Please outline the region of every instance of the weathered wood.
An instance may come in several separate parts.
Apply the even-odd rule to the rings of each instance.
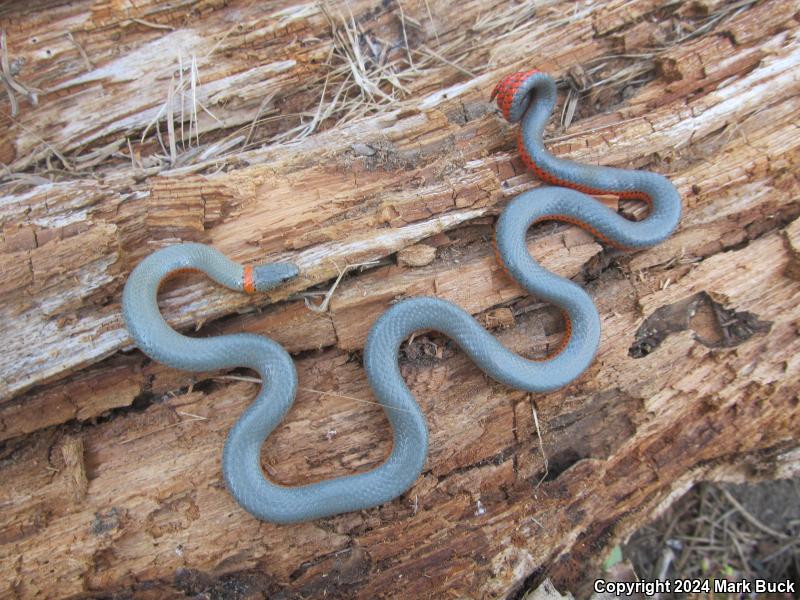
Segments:
[[[800,28],[796,1],[658,3],[645,0],[533,6],[472,1],[454,10],[444,2],[331,4],[193,2],[123,4],[72,1],[29,16],[17,5],[0,8],[14,82],[38,91],[38,105],[16,90],[17,116],[6,103],[0,113],[0,158],[7,166],[0,203],[0,325],[5,348],[0,358],[0,478],[0,596],[60,597],[122,593],[158,598],[201,592],[348,597],[507,597],[527,581],[551,577],[559,589],[580,589],[580,576],[605,552],[697,480],[787,476],[798,471],[800,272],[799,98]],[[681,190],[685,211],[679,232],[659,247],[625,256],[604,249],[582,232],[549,223],[534,229],[528,246],[547,268],[586,284],[604,322],[600,354],[587,373],[559,393],[529,396],[486,379],[447,339],[422,333],[404,347],[403,372],[428,417],[432,448],[422,477],[404,497],[375,509],[296,526],[261,525],[238,507],[224,489],[218,464],[225,433],[256,392],[245,372],[186,374],[153,363],[131,348],[118,311],[121,288],[130,269],[151,250],[180,239],[207,242],[247,264],[287,257],[302,266],[299,279],[271,294],[253,298],[230,293],[194,276],[171,282],[161,297],[171,323],[207,335],[246,330],[271,336],[295,354],[301,390],[287,420],[263,447],[263,465],[270,478],[288,485],[351,473],[378,465],[390,449],[389,431],[356,359],[372,322],[397,298],[429,293],[456,302],[482,320],[508,347],[528,356],[544,355],[563,333],[558,311],[529,297],[496,266],[490,244],[494,218],[508,199],[538,184],[516,157],[515,133],[486,101],[501,75],[533,63],[584,89],[574,122],[565,132],[553,123],[548,144],[556,154],[587,162],[655,170],[668,175]],[[352,26],[361,31],[360,48],[383,47],[404,79],[383,84],[401,103],[348,99],[359,119],[335,123],[346,111],[340,106],[312,132],[297,130],[333,98],[319,90],[343,82],[343,31]],[[179,116],[181,91],[179,78],[196,74],[197,115]],[[372,266],[347,272],[324,313],[309,309],[345,266],[366,261]],[[643,207],[623,201],[619,210],[636,217]],[[167,108],[173,115],[174,153],[169,142]]]
[[[414,240],[477,215],[468,212],[420,222],[426,216],[460,208],[494,204],[501,197],[524,189],[507,170],[496,177],[487,169],[503,157],[478,158],[498,142],[498,130],[507,130],[492,113],[463,124],[453,121],[449,108],[436,109],[438,97],[428,97],[421,104],[430,108],[422,121],[418,115],[399,120],[380,135],[392,141],[413,135],[417,141],[412,151],[390,148],[388,154],[354,161],[347,142],[371,138],[361,125],[355,131],[339,130],[291,149],[268,151],[264,164],[212,177],[154,179],[138,191],[130,178],[116,173],[114,184],[79,182],[10,198],[5,231],[11,264],[30,264],[28,271],[14,268],[0,283],[0,289],[26,289],[27,293],[8,302],[11,347],[16,357],[1,364],[6,396],[117,351],[128,342],[114,303],[82,320],[73,311],[88,299],[115,298],[129,266],[153,248],[141,244],[176,237],[213,242],[234,257],[249,261],[284,255],[288,249],[308,249],[290,257],[305,267],[303,281],[285,289],[290,292],[328,279],[336,273],[335,262],[356,262],[386,255]],[[611,128],[608,114],[587,120],[588,137],[580,140],[580,149],[569,139],[553,145],[553,151],[582,160],[597,160],[609,164],[641,163],[640,139],[646,135],[648,151],[668,157],[670,151],[756,111],[767,85],[775,102],[797,93],[793,71],[795,47],[789,43],[774,59],[727,88],[694,98],[687,106],[683,95],[653,109],[650,96],[664,92],[658,84],[644,87],[643,100],[617,112],[624,124]],[[205,288],[187,296],[198,300],[187,305],[185,300],[176,308],[195,319],[208,319],[246,306],[247,300]],[[441,182],[424,185],[437,172],[449,167],[455,153],[466,168]],[[403,180],[422,181],[423,186],[412,193],[398,189]],[[40,305],[33,301],[45,291],[60,300]],[[373,227],[391,225],[386,235],[371,235]],[[88,245],[83,230],[91,226],[99,220]],[[478,96],[469,101],[456,99],[459,109],[462,103],[486,105]],[[785,34],[778,34],[771,43],[786,46]],[[221,224],[214,221],[220,212],[229,215]],[[386,175],[385,167],[407,166]],[[19,237],[37,246],[20,247]],[[420,223],[406,230],[401,226],[410,221]],[[55,253],[46,243],[57,238]],[[122,249],[123,255],[102,246],[108,245]],[[682,191],[699,184],[685,182]],[[326,164],[314,164],[333,154]],[[372,123],[373,131],[386,121]],[[337,241],[332,249],[323,243]],[[790,100],[783,110],[792,111]],[[62,274],[55,282],[51,273]]]

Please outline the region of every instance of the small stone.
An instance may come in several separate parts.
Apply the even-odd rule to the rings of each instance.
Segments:
[[[376,154],[376,150],[368,144],[360,143],[356,143],[351,146],[351,149],[356,153],[354,154],[361,156],[372,156]]]
[[[436,255],[436,248],[424,244],[417,244],[401,249],[397,254],[397,262],[399,266],[419,267],[428,265],[433,261]]]

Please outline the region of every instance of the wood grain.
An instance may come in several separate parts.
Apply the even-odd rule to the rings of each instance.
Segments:
[[[799,12],[795,1],[657,3],[646,0],[572,3],[439,2],[272,3],[195,1],[172,3],[75,0],[0,7],[9,63],[17,114],[6,96],[0,107],[0,328],[5,347],[0,356],[0,596],[25,598],[110,597],[417,597],[514,598],[523,587],[551,578],[557,587],[577,594],[609,550],[699,480],[783,478],[798,473],[800,273]],[[191,275],[171,282],[161,294],[161,309],[175,327],[204,336],[245,330],[270,336],[294,354],[301,390],[287,419],[262,448],[262,467],[272,479],[287,486],[362,471],[380,464],[391,447],[390,431],[364,377],[359,358],[369,326],[393,301],[422,293],[454,301],[475,315],[510,348],[526,356],[544,356],[564,332],[558,310],[527,295],[496,265],[491,248],[494,220],[510,198],[539,184],[516,156],[515,131],[487,101],[501,76],[532,65],[550,71],[562,82],[558,112],[571,88],[580,100],[568,128],[551,119],[547,144],[556,155],[595,164],[655,170],[670,177],[681,193],[685,213],[676,235],[657,247],[625,256],[603,247],[578,230],[547,222],[532,229],[528,247],[546,267],[585,286],[599,307],[603,328],[600,352],[590,370],[563,391],[531,396],[490,381],[448,339],[424,331],[403,347],[401,369],[428,418],[432,442],[423,475],[406,495],[379,508],[293,526],[259,523],[238,507],[223,487],[219,464],[224,436],[259,386],[247,371],[189,374],[154,364],[132,347],[119,315],[121,289],[131,268],[152,250],[181,240],[205,242],[247,265],[287,258],[301,266],[300,278],[269,294],[246,298]],[[380,81],[391,102],[343,86],[347,102],[332,104],[335,87],[348,80],[349,27],[373,77],[378,63],[398,76]],[[343,277],[324,312],[311,310],[344,269],[360,263]],[[644,214],[641,205],[604,199],[632,219]]]

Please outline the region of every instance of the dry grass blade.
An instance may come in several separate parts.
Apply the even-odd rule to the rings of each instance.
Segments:
[[[327,292],[324,293],[322,302],[318,305],[313,305],[310,301],[310,297],[319,294],[314,292],[303,294],[305,304],[308,309],[314,312],[323,313],[328,311],[329,304],[335,291],[345,275],[350,271],[357,268],[363,269],[368,267],[375,266],[380,261],[370,261],[362,263],[347,264],[342,270],[334,263],[339,273],[337,278]]]
[[[416,414],[416,411],[392,406],[388,406],[379,402],[328,391],[324,391],[311,388],[307,388],[298,386],[298,390],[306,392],[319,394],[321,396],[328,396],[346,399],[362,403],[379,406],[387,410],[394,410]],[[255,377],[232,375],[214,376],[215,380],[241,381],[262,384],[262,379]]]
[[[71,43],[75,46],[82,58],[86,68],[88,72],[94,69],[94,66],[87,54],[81,45],[75,39],[72,32],[67,32],[67,37]]]
[[[199,129],[197,115],[197,85],[198,77],[196,56],[192,56],[190,75],[190,84],[192,108],[190,116],[189,137],[191,147],[191,135],[192,123],[194,123],[195,130],[195,134],[197,145],[200,143],[199,136]]]
[[[170,158],[170,164],[175,165],[177,158],[177,149],[176,145],[174,124],[173,111],[174,91],[175,81],[174,76],[171,77],[168,91],[166,117],[167,121]]]
[[[416,411],[395,406],[389,406],[378,402],[332,392],[323,391],[310,388],[298,387],[298,390],[319,394],[321,396],[329,396],[347,399],[362,403],[380,406],[386,410],[390,409],[413,414],[417,414]]]
[[[14,93],[18,93],[24,97],[35,107],[38,103],[38,95],[39,91],[25,86],[16,80],[13,73],[9,59],[6,34],[5,29],[0,29],[0,79],[3,83],[7,93],[11,107],[11,116],[15,118],[18,113],[18,106]]]
[[[431,9],[430,5],[429,0],[424,0],[424,3],[431,26],[434,33],[434,36],[436,40],[437,46],[441,43],[440,40],[438,31]]]
[[[167,25],[156,23],[139,18],[131,18],[130,21],[144,26],[150,28],[170,31],[174,31],[175,29],[174,27]]]
[[[416,16],[408,2],[385,3],[377,14],[367,19],[348,4],[325,1],[316,6],[330,25],[331,55],[325,65],[297,91],[314,99],[293,113],[272,114],[271,98],[283,92],[279,84],[269,90],[244,129],[238,125],[202,150],[200,132],[227,127],[206,107],[199,73],[213,53],[238,29],[235,24],[215,37],[209,50],[184,61],[178,44],[178,72],[171,87],[172,100],[159,106],[144,127],[139,142],[144,148],[138,149],[153,169],[215,169],[232,152],[271,143],[289,143],[306,137],[321,129],[339,125],[394,108],[415,89],[410,83],[422,78],[426,85],[436,77],[435,71],[445,67],[471,79],[496,62],[504,42],[527,35],[540,36],[590,15],[597,8],[596,3],[574,3],[573,10],[556,12],[557,0],[523,0],[480,12],[471,26],[439,31],[431,2],[418,3]],[[579,100],[587,89],[594,99],[616,93],[618,98],[627,87],[645,83],[654,77],[654,59],[661,53],[685,41],[708,33],[755,4],[756,0],[741,0],[728,3],[715,3],[715,10],[701,18],[675,17],[671,39],[650,51],[608,54],[587,61],[587,75],[593,80],[590,86],[571,93],[562,113],[562,127],[569,127],[579,113]],[[17,81],[12,73],[16,66],[9,60],[6,36],[2,31],[0,79],[14,117],[20,110],[19,94],[36,103],[36,92]],[[49,155],[40,149],[26,161],[19,161],[13,168],[16,172],[47,161]],[[134,18],[122,20],[123,27],[133,24],[165,31],[175,30],[171,25]],[[64,33],[80,54],[88,71],[95,67],[71,32]],[[660,9],[674,14],[681,3],[671,2]],[[205,113],[218,123],[199,122],[200,113]],[[249,15],[256,2],[248,2],[242,10]],[[158,122],[166,119],[173,122],[161,131]],[[214,164],[201,164],[203,156],[215,158]],[[240,139],[240,146],[227,144],[227,140]],[[145,143],[155,127],[155,138]],[[376,31],[390,38],[380,40]],[[618,61],[633,61],[620,67]],[[105,160],[92,165],[101,167]]]
[[[405,44],[405,48],[408,59],[409,65],[411,69],[415,69],[408,41],[408,38],[406,28],[406,20],[401,1],[400,0],[396,0],[399,9],[401,26],[402,31]]]
[[[151,431],[149,431],[141,435],[129,438],[119,442],[119,445],[124,445],[156,434],[172,428],[180,426],[185,424],[203,420],[208,420],[208,417],[205,417],[186,412],[176,411],[178,415],[191,417],[187,419],[181,419],[175,422]]]
[[[570,87],[562,112],[561,119],[561,123],[562,129],[566,130],[572,122],[577,108],[580,96],[579,92],[574,89],[575,88]]]
[[[539,423],[538,414],[532,395],[529,395],[531,405],[532,415],[536,430],[539,448],[544,464],[545,470],[542,476],[535,486],[537,488],[543,483],[549,474],[549,464],[547,456],[545,452]]]
[[[259,120],[266,107],[270,105],[275,97],[277,91],[272,91],[264,96],[249,127],[248,132],[243,144],[244,147],[250,146],[249,145],[256,127],[259,122]]]
[[[19,111],[17,102],[14,90],[9,83],[5,77],[3,73],[0,73],[0,79],[4,86],[11,108],[11,116],[12,118],[16,117]]]
[[[467,65],[474,44],[468,31],[459,31],[440,37],[430,4],[426,1],[424,9],[431,27],[425,27],[407,12],[408,4],[398,1],[396,6],[388,5],[380,9],[397,19],[398,26],[390,29],[391,39],[380,39],[367,21],[357,19],[348,4],[324,2],[319,7],[330,25],[331,53],[321,73],[307,81],[300,92],[310,91],[315,103],[314,108],[278,114],[271,101],[282,89],[280,85],[270,88],[247,125],[228,132],[221,142],[218,137],[206,148],[201,148],[201,131],[226,127],[206,106],[199,72],[214,52],[236,29],[235,25],[216,38],[213,47],[203,54],[183,57],[181,44],[177,46],[177,73],[167,73],[157,79],[170,80],[163,101],[155,106],[135,139],[128,134],[118,140],[122,146],[130,146],[124,157],[114,151],[95,163],[93,150],[77,159],[80,164],[100,167],[111,158],[123,158],[135,168],[143,168],[136,156],[146,158],[148,168],[154,172],[199,170],[221,168],[220,160],[235,152],[270,143],[290,143],[308,136],[324,127],[337,126],[393,108],[412,92],[409,83],[420,78],[431,78],[433,70],[444,66],[468,77],[475,77],[476,71]],[[19,110],[19,94],[28,89],[6,75],[13,68],[4,49],[0,79],[15,116]],[[536,3],[527,2],[508,10],[495,24],[507,28],[518,22],[526,26],[525,16],[533,13]],[[136,18],[122,21],[124,26],[135,25],[172,32],[172,26]],[[41,149],[26,162],[14,166],[16,172],[49,159]],[[66,36],[79,52],[88,71],[94,69],[93,63],[72,34],[67,31]],[[414,48],[415,40],[424,35],[426,28],[436,40],[436,49],[422,43]],[[301,122],[275,131],[275,123],[295,120]],[[200,123],[200,113],[206,113],[216,124]],[[261,137],[259,126],[269,123]],[[214,158],[215,164],[202,164],[209,158]],[[57,152],[47,148],[52,154],[61,158]],[[245,11],[256,4],[250,1]]]
[[[419,50],[414,51],[425,54],[426,54],[447,65],[457,70],[470,78],[478,77],[475,73],[465,68],[453,61],[449,60],[430,48],[424,45],[422,45]]]
[[[75,166],[84,169],[90,168],[102,163],[111,156],[118,152],[126,141],[121,139],[115,140],[108,144],[90,152],[74,158]]]

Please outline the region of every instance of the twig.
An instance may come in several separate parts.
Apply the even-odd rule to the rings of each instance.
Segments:
[[[773,529],[762,523],[742,506],[737,499],[724,488],[720,488],[721,491],[730,504],[732,504],[743,517],[754,526],[767,534],[783,540],[789,539],[789,536]]]
[[[261,102],[254,118],[251,124],[247,135],[243,144],[243,147],[247,147],[249,144],[259,119],[265,107],[270,103],[271,103],[277,92],[273,91],[265,95]]]
[[[191,417],[195,420],[207,420],[210,418],[204,416],[198,415],[184,411],[176,411],[178,415],[179,414],[185,416]]]
[[[71,164],[62,153],[36,133],[28,128],[19,121],[14,119],[17,126],[19,126],[22,130],[36,138],[56,156],[63,164],[65,169],[69,171],[73,171],[73,167]],[[0,109],[0,114],[8,116],[13,119],[14,118]]]
[[[39,90],[30,89],[15,80],[10,65],[7,44],[6,33],[4,29],[0,29],[0,80],[2,80],[7,92],[11,106],[11,116],[16,117],[18,109],[18,105],[14,96],[15,91],[25,97],[35,107],[38,103],[38,95]]]
[[[172,31],[176,30],[172,26],[156,23],[155,23],[138,18],[131,18],[130,21],[151,28]]]
[[[10,85],[2,72],[0,72],[0,79],[3,84],[7,94],[11,108],[11,118],[15,117],[18,113],[18,104],[14,93],[14,89]]]
[[[533,419],[537,433],[538,443],[542,457],[544,462],[545,472],[535,486],[537,488],[542,484],[549,474],[549,463],[544,449],[538,417],[538,415],[533,397],[529,395]]]
[[[3,178],[9,181],[17,181],[25,185],[44,185],[53,183],[52,180],[34,174],[26,173],[16,173],[12,172],[4,165],[6,171],[3,175]]]
[[[800,545],[800,538],[790,541],[782,546],[777,550],[762,559],[762,562],[766,563],[769,562],[793,547],[793,546]]]
[[[734,535],[728,535],[738,555],[741,562],[742,568],[745,572],[745,574],[749,577],[751,571],[749,563],[741,546],[738,541]]]
[[[126,137],[127,144],[130,156],[132,167],[132,168],[136,169],[137,167],[137,163],[132,146],[130,140],[130,138]],[[141,165],[138,165],[139,168],[141,168]]]
[[[260,383],[262,382],[261,378],[249,376],[229,375],[221,375],[213,377],[213,379],[218,380],[227,380],[240,381],[254,383]]]
[[[670,567],[676,555],[673,549],[669,546],[665,546],[657,566],[657,574],[656,579],[662,581],[666,579]]]
[[[87,71],[92,71],[94,68],[94,66],[87,54],[83,48],[74,38],[72,32],[67,32],[67,36],[71,43],[75,46],[82,58],[85,64]]]
[[[378,259],[364,263],[348,264],[343,269],[339,269],[338,265],[334,262],[339,274],[334,283],[324,295],[322,302],[318,305],[314,305],[309,301],[309,297],[314,294],[308,294],[304,295],[304,301],[307,308],[313,312],[322,313],[327,312],[329,304],[333,294],[346,273],[353,269],[373,266],[379,263]]]

